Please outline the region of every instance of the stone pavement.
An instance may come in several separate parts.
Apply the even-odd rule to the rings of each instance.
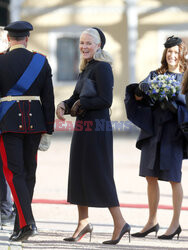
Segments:
[[[169,241],[156,239],[154,233],[152,233],[144,239],[131,238],[131,243],[128,242],[128,237],[125,235],[118,245],[112,246],[100,244],[105,240],[110,239],[113,228],[112,219],[107,208],[90,208],[89,213],[90,217],[90,221],[93,225],[94,229],[91,243],[89,243],[89,234],[84,237],[79,243],[72,243],[64,242],[62,238],[71,236],[76,226],[77,220],[77,206],[64,204],[56,204],[60,201],[66,200],[68,172],[69,153],[71,137],[67,133],[63,136],[59,131],[54,135],[51,147],[48,152],[40,152],[38,156],[38,165],[36,186],[34,196],[33,211],[38,229],[39,235],[29,239],[30,240],[20,243],[11,243],[7,240],[12,230],[12,225],[4,226],[0,233],[0,250],[14,250],[29,249],[33,250],[44,249],[86,249],[90,250],[107,249],[133,249],[137,250],[152,249],[188,249],[188,181],[188,161],[184,161],[183,166],[183,175],[182,182],[184,190],[184,194],[183,209],[181,215],[180,223],[183,230],[180,235],[180,239],[175,238]],[[114,136],[114,174],[120,202],[122,206],[121,210],[125,218],[132,228],[132,233],[140,230],[147,220],[148,212],[148,208],[143,208],[147,203],[147,197],[146,193],[147,189],[145,179],[138,176],[138,170],[140,151],[135,148],[135,144],[136,138],[128,136]],[[164,233],[170,222],[172,214],[172,209],[158,209],[158,221],[160,225],[159,235]],[[161,192],[160,205],[171,206],[171,189],[169,183],[164,182],[160,182],[160,190]],[[43,199],[48,199],[51,203],[53,200],[55,204],[49,204]]]

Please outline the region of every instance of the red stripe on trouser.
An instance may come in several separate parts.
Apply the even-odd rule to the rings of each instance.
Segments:
[[[4,144],[2,134],[0,137],[0,152],[2,160],[3,166],[3,171],[6,179],[9,185],[15,202],[17,209],[19,217],[19,221],[20,227],[21,228],[27,225],[27,224],[24,217],[20,203],[17,195],[16,190],[13,183],[13,173],[8,169],[8,165],[6,152]]]

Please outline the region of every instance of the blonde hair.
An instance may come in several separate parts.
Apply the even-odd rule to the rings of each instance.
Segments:
[[[98,48],[93,57],[96,61],[102,61],[107,62],[111,64],[112,64],[113,60],[110,54],[106,51],[100,48]],[[97,30],[92,28],[88,28],[81,33],[83,34],[87,34],[93,37],[94,41],[97,45],[101,43],[100,35],[99,34]],[[80,59],[79,70],[82,71],[84,70],[87,64],[87,61],[83,58],[81,57]]]

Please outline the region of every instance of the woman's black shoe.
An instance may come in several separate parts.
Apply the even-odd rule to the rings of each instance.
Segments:
[[[131,228],[129,224],[127,223],[126,223],[121,231],[119,236],[118,239],[114,240],[112,240],[104,241],[103,244],[110,244],[114,245],[118,243],[121,239],[125,233],[128,233],[129,237],[129,243],[130,241],[130,232]]]
[[[158,239],[168,239],[166,240],[170,239],[173,239],[174,236],[177,235],[177,239],[179,239],[179,236],[182,230],[180,225],[175,231],[175,232],[169,235],[164,235],[166,234],[159,236],[158,235]]]
[[[142,233],[138,232],[133,234],[131,234],[131,236],[136,237],[144,237],[148,235],[149,233],[154,232],[155,232],[155,236],[156,238],[159,228],[159,224],[157,224],[148,230]]]
[[[81,239],[85,234],[90,233],[90,241],[91,243],[91,239],[93,228],[93,227],[90,223],[86,225],[78,235],[78,236],[74,238],[75,237],[72,237],[64,238],[65,241],[71,241],[76,242],[80,240],[81,240]]]

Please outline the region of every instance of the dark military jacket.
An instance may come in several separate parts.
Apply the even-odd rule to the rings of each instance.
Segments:
[[[54,116],[55,112],[54,101],[54,95],[53,90],[51,69],[46,58],[45,57],[45,62],[39,74],[30,87],[25,91],[24,96],[39,96],[41,100],[29,101],[19,101],[14,103],[6,113],[0,121],[0,133],[14,132],[19,133],[47,133],[51,134],[54,129]],[[0,97],[6,97],[9,90],[13,87],[23,74],[30,63],[35,53],[31,52],[24,48],[17,48],[0,55]]]

